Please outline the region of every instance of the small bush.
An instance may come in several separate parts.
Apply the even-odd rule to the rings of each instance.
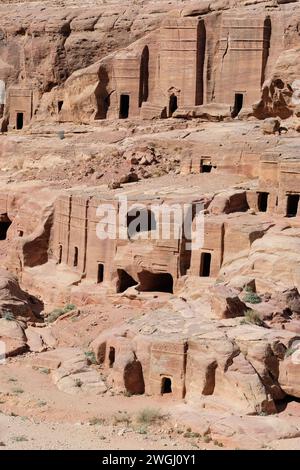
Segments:
[[[37,402],[37,406],[40,407],[42,407],[47,405],[47,402],[45,401],[40,400]]]
[[[77,308],[76,307],[74,304],[68,304],[64,306],[66,307],[61,308],[57,308],[52,311],[47,317],[46,319],[48,323],[52,323],[58,319],[61,316]]]
[[[75,386],[79,388],[82,387],[83,383],[78,377],[76,380],[75,378]]]
[[[138,413],[137,417],[137,421],[140,423],[149,425],[150,424],[154,424],[161,421],[165,417],[159,410],[151,408],[145,408]]]
[[[1,315],[2,318],[8,321],[15,321],[15,317],[13,313],[7,310],[6,310],[2,312]]]
[[[114,415],[113,418],[113,425],[125,424],[128,426],[132,422],[131,418],[126,411],[124,412],[120,411]]]
[[[287,349],[285,353],[285,358],[286,358],[290,356],[296,351],[297,351],[298,348],[295,348],[291,347]]]
[[[200,436],[200,434],[196,432],[188,431],[184,433],[183,437],[188,438],[199,438]]]
[[[95,425],[103,425],[105,423],[105,419],[103,418],[94,417],[89,420],[89,424],[94,426]]]
[[[16,436],[12,437],[12,441],[17,442],[24,442],[28,441],[28,438],[26,436],[20,435],[21,436]]]
[[[13,388],[13,393],[16,394],[20,394],[24,393],[24,390],[20,388],[15,388],[14,390]]]
[[[50,370],[49,368],[43,368],[39,369],[41,373],[48,375],[49,375],[51,371]]]
[[[247,285],[244,290],[245,290],[245,292],[249,293],[253,293],[253,290],[251,286]]]
[[[258,326],[264,326],[264,323],[260,318],[259,314],[255,310],[249,309],[245,312],[245,316],[242,322],[243,323],[249,323],[254,324]]]
[[[93,351],[88,351],[84,353],[86,358],[87,358],[88,361],[92,364],[97,364],[97,362],[95,354]]]
[[[262,301],[261,297],[256,294],[257,293],[251,292],[246,292],[246,293],[243,299],[245,303],[257,304],[262,302]]]
[[[223,447],[223,443],[219,442],[218,440],[214,440],[213,444],[214,442],[214,446],[215,445],[219,447]]]
[[[77,308],[75,304],[66,304],[64,308],[65,313],[66,313],[70,311],[75,310]]]
[[[136,431],[139,435],[140,434],[144,435],[148,433],[147,427],[145,426],[141,426],[137,428]]]

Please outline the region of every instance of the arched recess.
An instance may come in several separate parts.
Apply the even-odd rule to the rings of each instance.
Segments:
[[[5,82],[2,80],[0,80],[0,118],[2,118],[4,113],[4,108],[6,100],[6,89]]]
[[[168,98],[169,100],[168,105],[168,109],[167,111],[168,117],[172,117],[173,113],[177,110],[180,104],[180,90],[175,87],[171,87],[168,91]]]
[[[107,115],[110,105],[110,97],[112,93],[108,91],[109,77],[108,72],[104,66],[101,66],[99,70],[98,77],[99,75],[99,81],[97,86],[95,90],[95,96],[97,104],[97,111],[95,116],[95,120],[106,119]]]
[[[263,49],[262,66],[261,81],[261,85],[263,85],[265,78],[266,68],[268,60],[270,47],[271,36],[272,30],[272,26],[270,17],[269,16],[265,19],[264,23],[263,44]]]
[[[124,385],[127,392],[131,394],[143,394],[145,391],[145,387],[142,366],[140,361],[134,360],[126,365],[124,369]]]
[[[144,270],[138,274],[138,278],[140,283],[139,290],[142,292],[160,292],[173,293],[173,283],[174,285],[173,276],[169,273],[154,273]]]
[[[7,232],[12,222],[9,218],[7,214],[6,213],[1,215],[0,216],[0,240],[6,240],[7,236]]]
[[[202,105],[204,102],[204,66],[205,62],[206,40],[206,31],[205,24],[204,20],[200,20],[198,24],[197,33],[197,54],[196,69],[197,67],[196,74],[196,96],[195,105]]]
[[[149,50],[148,46],[145,46],[142,53],[141,57],[140,70],[140,76],[139,97],[139,107],[141,107],[143,102],[145,102],[148,100],[149,92]]]

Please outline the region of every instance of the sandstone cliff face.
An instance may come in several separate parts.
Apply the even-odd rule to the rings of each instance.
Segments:
[[[299,229],[295,228],[286,228],[282,230],[280,227],[275,227],[274,230],[270,230],[261,238],[253,242],[249,251],[240,252],[233,256],[225,258],[220,274],[227,279],[231,278],[236,275],[248,275],[256,278],[256,285],[266,291],[273,291],[278,286],[282,287],[287,286],[296,286],[299,290],[300,286],[300,246]]]
[[[207,2],[187,2],[182,3],[165,17],[161,15],[150,33],[135,41],[140,35],[131,36],[128,41],[121,38],[122,48],[107,47],[105,56],[93,54],[93,38],[88,39],[92,49],[86,54],[81,66],[75,67],[72,60],[72,52],[68,52],[68,43],[72,44],[71,50],[82,56],[82,44],[75,41],[80,31],[71,31],[72,42],[68,37],[65,46],[70,76],[61,87],[44,96],[37,117],[43,121],[46,115],[62,121],[88,122],[95,119],[118,118],[120,94],[127,93],[131,96],[130,117],[142,117],[146,118],[168,116],[169,97],[175,95],[179,109],[174,116],[207,117],[215,113],[214,105],[221,113],[216,119],[229,118],[235,111],[235,98],[239,90],[243,92],[244,116],[254,113],[259,119],[274,115],[286,118],[293,114],[298,95],[297,74],[297,52],[299,4],[291,2],[270,5],[265,2]],[[147,50],[147,97],[138,97],[144,51]],[[57,103],[60,99],[65,104],[57,117]],[[197,51],[197,60],[188,47],[188,40]],[[249,47],[249,35],[251,30],[255,38]],[[151,29],[143,24],[144,34]],[[238,60],[237,74],[232,73]],[[238,34],[234,27],[235,23],[239,25]],[[262,99],[259,99],[263,84]],[[87,36],[95,33],[88,31]]]
[[[51,237],[54,207],[54,202],[57,196],[58,192],[53,190],[44,189],[38,186],[33,187],[29,190],[26,184],[17,191],[6,190],[6,194],[1,201],[1,212],[6,215],[9,225],[1,252],[1,257],[3,265],[13,272],[21,277],[24,266],[31,267],[43,264],[48,261],[49,245]]]
[[[5,3],[0,6],[1,15],[0,22],[0,60],[1,66],[0,77],[8,86],[14,83],[33,86],[41,92],[49,91],[53,86],[63,83],[71,73],[88,65],[102,58],[110,52],[131,42],[146,32],[156,27],[166,12],[178,3],[162,1],[157,8],[153,2],[147,1],[137,3],[131,0],[120,3],[114,1],[102,2],[92,2],[83,6],[78,2],[27,2],[26,9],[21,8],[15,1],[12,6]]]

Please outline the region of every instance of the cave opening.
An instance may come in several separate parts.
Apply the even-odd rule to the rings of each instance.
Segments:
[[[126,271],[122,269],[118,269],[117,271],[118,277],[117,289],[117,293],[122,293],[125,291],[129,288],[134,286],[138,284]]]
[[[148,271],[143,271],[138,275],[140,283],[140,289],[138,290],[148,292],[158,292],[173,293],[173,276],[169,273],[152,273]]]

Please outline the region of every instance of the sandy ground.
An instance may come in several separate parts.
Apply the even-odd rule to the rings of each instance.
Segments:
[[[42,371],[34,369],[29,365],[33,355],[28,355],[8,362],[0,367],[0,445],[2,450],[15,449],[144,449],[189,449],[194,450],[208,447],[200,437],[184,437],[184,430],[170,422],[168,417],[172,412],[172,408],[177,402],[164,398],[155,399],[145,396],[126,397],[123,395],[70,395],[59,391],[52,381],[49,375]],[[137,418],[141,410],[146,408],[154,409],[165,418],[151,425],[139,423]],[[209,447],[219,447],[209,443]]]

